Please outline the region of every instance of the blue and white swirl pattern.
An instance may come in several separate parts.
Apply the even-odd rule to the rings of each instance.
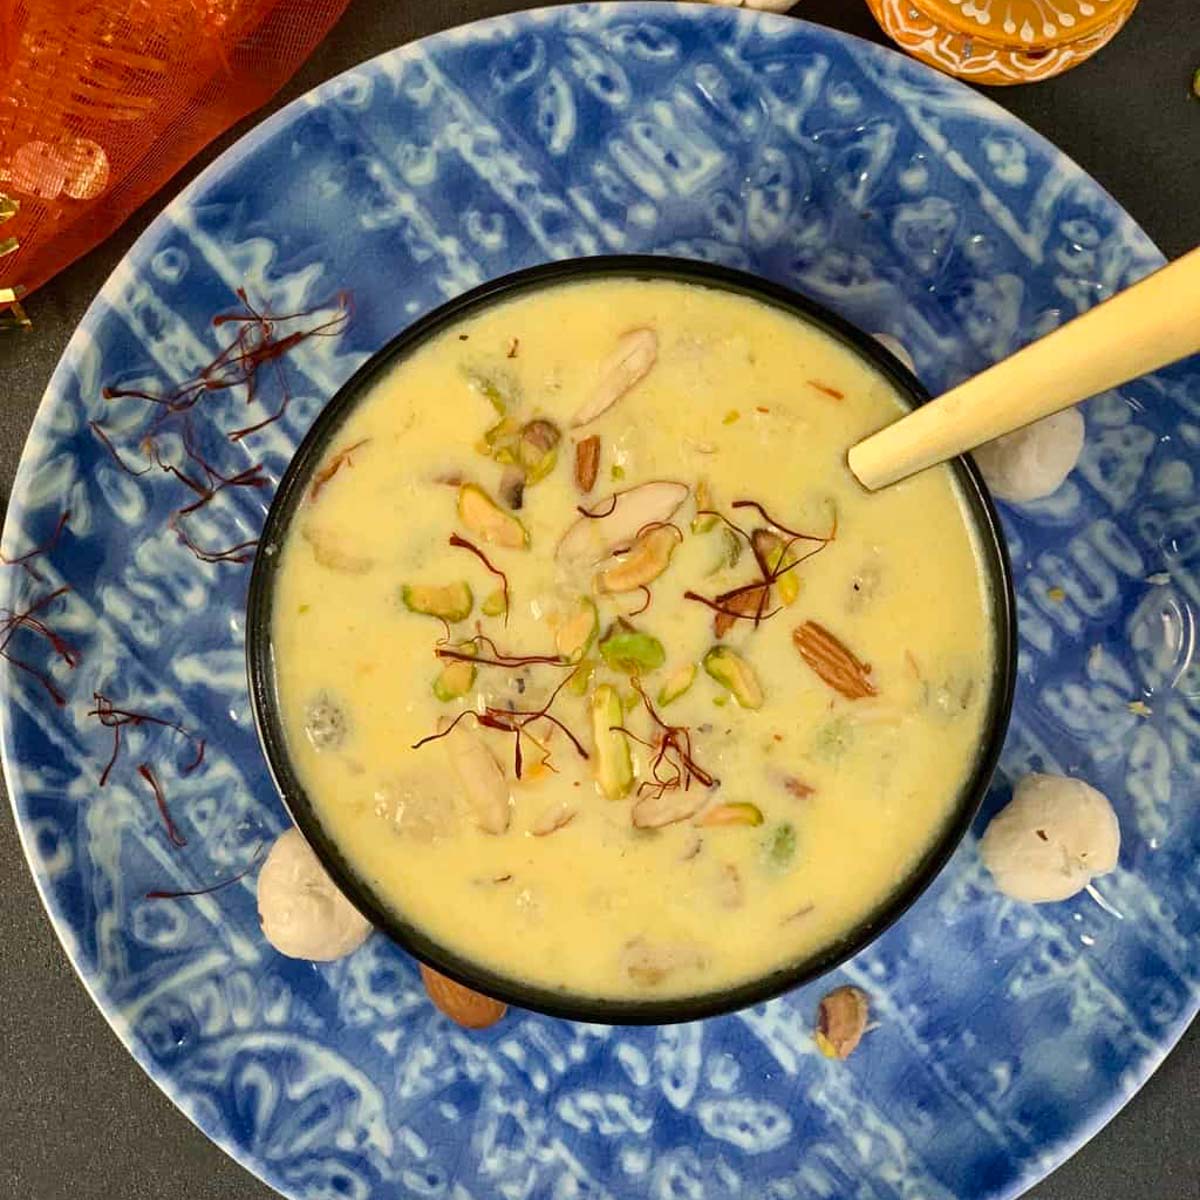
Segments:
[[[316,966],[280,959],[258,935],[252,877],[198,898],[146,900],[146,891],[195,889],[236,873],[285,822],[251,729],[242,658],[246,566],[199,563],[167,528],[182,485],[161,471],[125,474],[88,426],[98,421],[133,465],[153,415],[140,399],[104,400],[103,385],[161,394],[197,374],[233,337],[212,315],[237,308],[236,286],[274,314],[326,306],[343,287],[353,294],[355,318],[339,336],[306,340],[259,378],[261,396],[248,411],[242,389],[211,393],[191,411],[191,432],[227,476],[261,461],[273,480],[320,405],[365,357],[414,317],[478,282],[545,259],[602,252],[671,252],[746,267],[825,302],[865,329],[899,337],[931,390],[953,383],[1131,282],[1162,260],[1118,206],[1063,156],[973,92],[905,59],[801,22],[722,9],[631,4],[559,9],[485,22],[388,54],[321,87],[254,131],[168,206],[104,287],[66,352],[30,437],[4,536],[9,558],[47,539],[64,509],[71,519],[50,552],[3,575],[4,604],[18,611],[60,585],[72,589],[40,614],[81,656],[72,670],[28,624],[15,630],[5,652],[49,672],[63,705],[27,670],[4,668],[3,741],[8,778],[29,857],[49,911],[83,979],[136,1058],[211,1138],[293,1198],[469,1197],[940,1200],[1011,1196],[1045,1173],[1131,1095],[1181,1032],[1200,998],[1200,676],[1191,662],[1200,585],[1200,368],[1182,366],[1090,402],[1085,458],[1056,496],[1004,514],[1020,588],[1021,658],[1017,708],[990,809],[1029,768],[1077,772],[1113,797],[1126,835],[1119,868],[1101,887],[1120,920],[1088,898],[1037,908],[1007,902],[990,887],[970,839],[936,886],[899,925],[839,974],[869,991],[879,1026],[845,1065],[822,1059],[809,1035],[820,984],[745,1014],[679,1028],[609,1030],[516,1013],[482,1035],[453,1028],[424,1001],[412,962],[378,936],[345,962]],[[228,487],[189,526],[206,546],[254,538],[268,492]],[[209,739],[203,765],[187,773],[188,746],[167,726],[126,724],[110,781],[98,785],[113,734],[88,715],[96,690],[130,711],[155,713]],[[284,420],[234,445],[220,435],[267,413],[285,384],[293,398]],[[138,763],[152,763],[186,847],[171,847]]]

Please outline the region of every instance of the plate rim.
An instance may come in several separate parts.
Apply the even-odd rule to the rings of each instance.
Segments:
[[[0,549],[5,548],[23,523],[26,493],[53,404],[109,304],[106,293],[128,271],[144,259],[178,209],[186,208],[207,185],[293,121],[302,110],[327,104],[329,98],[316,96],[353,72],[383,72],[384,60],[401,61],[440,41],[462,40],[487,27],[504,34],[506,25],[552,26],[568,20],[571,13],[594,11],[609,6],[586,2],[535,7],[468,21],[381,51],[322,80],[251,127],[213,159],[160,208],[101,283],[63,349],[36,408],[18,460],[0,534]],[[965,92],[973,98],[974,111],[998,128],[1007,128],[1073,172],[1076,181],[1085,182],[1126,221],[1126,231],[1141,237],[1154,271],[1167,262],[1158,245],[1106,187],[1043,134],[967,82],[948,75],[892,47],[801,17],[685,0],[622,0],[620,12],[651,18],[665,13],[700,23],[721,19],[774,26],[779,33],[799,26],[804,38],[848,43],[851,54],[881,63],[901,63],[915,75],[934,79],[943,93]],[[0,672],[0,765],[19,843],[43,909],[75,975],[115,1036],[150,1080],[189,1121],[244,1170],[288,1200],[295,1195],[270,1177],[270,1166],[208,1128],[198,1114],[192,1113],[167,1072],[156,1073],[110,999],[105,1001],[87,977],[72,948],[75,932],[46,888],[13,786],[16,769],[11,716],[11,672]],[[1137,1065],[1122,1093],[1111,1096],[1109,1104],[1030,1160],[1005,1186],[985,1200],[1016,1200],[1064,1164],[1121,1113],[1173,1051],[1200,1013],[1200,988],[1191,987],[1190,1007]],[[0,575],[0,603],[10,598],[14,571]]]

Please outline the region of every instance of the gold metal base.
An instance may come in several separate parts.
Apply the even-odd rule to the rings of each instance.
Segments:
[[[20,302],[21,298],[24,294],[24,289],[20,287],[13,288],[0,288],[0,331],[15,329],[27,329],[32,327],[32,323]]]

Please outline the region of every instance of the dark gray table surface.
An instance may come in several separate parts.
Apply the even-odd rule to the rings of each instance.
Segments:
[[[0,1200],[133,1200],[254,1200],[275,1195],[206,1140],[142,1073],[105,1024],[74,974],[40,906],[17,841],[10,809],[2,805],[0,820]],[[1188,94],[1193,70],[1200,66],[1200,3],[1196,0],[1145,0],[1123,34],[1095,59],[1060,79],[1025,88],[994,90],[992,96],[1069,153],[1125,206],[1169,257],[1200,243],[1200,102]],[[1200,1035],[1194,1027],[1126,1111],[1030,1195],[1038,1200],[1200,1199]],[[103,281],[154,213],[198,170],[264,114],[259,113],[208,149],[110,240],[45,286],[28,304],[34,330],[0,337],[0,475],[6,499],[35,406],[72,332]],[[344,18],[271,107],[279,106],[341,70],[390,47],[474,18],[522,7],[499,0],[354,0]],[[875,40],[882,40],[861,0],[800,0],[796,14]]]

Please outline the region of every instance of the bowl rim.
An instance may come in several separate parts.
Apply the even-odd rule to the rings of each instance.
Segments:
[[[970,827],[988,789],[1007,732],[1016,682],[1016,609],[1011,566],[999,518],[977,466],[965,456],[950,463],[971,522],[991,594],[996,660],[986,722],[971,773],[961,788],[953,811],[905,879],[845,935],[809,956],[737,984],[685,997],[605,998],[528,983],[478,963],[439,942],[400,915],[353,866],[330,837],[291,764],[276,694],[271,613],[281,547],[317,466],[352,411],[367,396],[376,380],[437,334],[475,312],[545,288],[605,278],[678,281],[745,296],[779,309],[829,334],[882,375],[913,408],[931,398],[912,372],[872,336],[811,299],[758,275],[703,261],[656,255],[601,255],[543,263],[492,279],[444,303],[406,326],[368,359],[335,391],[297,447],[269,505],[252,570],[246,609],[246,660],[253,721],[273,782],[291,818],[339,888],[373,926],[426,965],[460,983],[513,1006],[562,1018],[605,1024],[668,1024],[718,1016],[764,1002],[831,972],[877,939],[914,904],[944,868]]]

